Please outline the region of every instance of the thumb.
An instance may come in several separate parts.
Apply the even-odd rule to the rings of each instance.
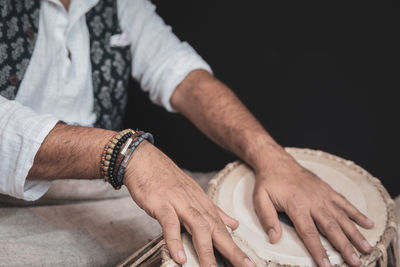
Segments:
[[[263,189],[259,189],[254,191],[253,197],[253,201],[256,213],[262,226],[263,226],[264,230],[268,235],[270,243],[275,243],[279,241],[281,237],[282,233],[280,222],[278,218],[277,212],[267,192]]]

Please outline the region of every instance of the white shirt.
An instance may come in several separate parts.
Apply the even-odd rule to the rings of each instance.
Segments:
[[[0,193],[27,200],[36,200],[48,190],[51,182],[25,180],[33,162],[34,158],[43,140],[59,120],[72,124],[92,126],[97,117],[93,111],[93,91],[88,29],[86,23],[86,14],[99,0],[71,1],[68,12],[58,0],[41,0],[38,36],[31,59],[19,88],[15,101],[10,101],[0,96],[0,154],[3,158],[0,162]],[[132,57],[132,75],[140,84],[143,90],[149,92],[150,99],[155,103],[163,106],[169,111],[174,111],[170,103],[170,98],[175,88],[192,70],[199,69],[212,70],[187,43],[179,41],[171,30],[155,12],[155,7],[148,0],[117,0],[118,17],[123,34],[126,38],[116,44],[130,45]],[[71,59],[67,56],[70,51]]]

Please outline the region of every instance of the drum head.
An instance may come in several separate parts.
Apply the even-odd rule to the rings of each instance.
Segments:
[[[290,222],[285,217],[281,217],[282,231],[282,238],[277,244],[270,244],[266,235],[254,211],[252,196],[255,180],[254,172],[246,165],[238,162],[229,165],[215,178],[210,181],[208,193],[214,202],[229,215],[237,219],[240,223],[240,227],[231,234],[234,240],[260,267],[268,262],[274,262],[282,265],[315,266],[312,258]],[[368,230],[358,227],[360,231],[373,246],[377,244],[385,231],[387,223],[387,208],[383,197],[375,185],[377,180],[354,163],[323,152],[306,149],[286,149],[301,165],[315,174],[344,196],[362,212],[375,221],[375,228]],[[322,235],[321,237],[322,243],[326,250],[332,264],[342,264],[343,260],[340,255]]]

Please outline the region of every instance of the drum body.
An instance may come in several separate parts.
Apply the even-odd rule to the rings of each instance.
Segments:
[[[364,266],[399,266],[396,214],[395,204],[379,181],[363,169],[352,162],[324,152],[307,149],[287,148],[286,150],[304,167],[314,173],[344,196],[363,213],[374,220],[375,228],[368,230],[359,227],[360,232],[364,235],[373,247],[373,252],[360,256]],[[280,216],[282,227],[282,239],[276,244],[270,244],[266,235],[254,211],[252,200],[252,194],[255,182],[254,172],[245,164],[239,162],[235,162],[228,165],[214,178],[209,182],[208,194],[215,203],[228,214],[241,222],[237,230],[231,232],[231,236],[237,245],[259,266],[316,266],[307,250],[298,236],[290,221],[284,216]],[[155,249],[153,246],[153,257],[159,258],[159,266],[177,266],[170,257],[161,236]],[[185,233],[182,237],[188,260],[185,266],[200,266],[189,235]],[[322,235],[321,237],[322,243],[326,250],[330,260],[335,266],[347,266],[339,254]],[[135,253],[143,255],[140,263],[138,259],[125,261],[123,266],[157,266],[155,265],[147,265],[146,260],[152,257],[144,256],[143,251]],[[218,266],[225,266],[223,261],[219,261]]]

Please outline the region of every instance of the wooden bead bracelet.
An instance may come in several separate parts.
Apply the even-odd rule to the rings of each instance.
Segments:
[[[112,136],[109,141],[106,145],[101,156],[100,167],[100,171],[101,175],[107,182],[111,182],[110,177],[110,172],[111,174],[115,164],[116,158],[118,154],[122,144],[131,136],[135,133],[132,129],[127,129],[122,131],[121,131]]]

